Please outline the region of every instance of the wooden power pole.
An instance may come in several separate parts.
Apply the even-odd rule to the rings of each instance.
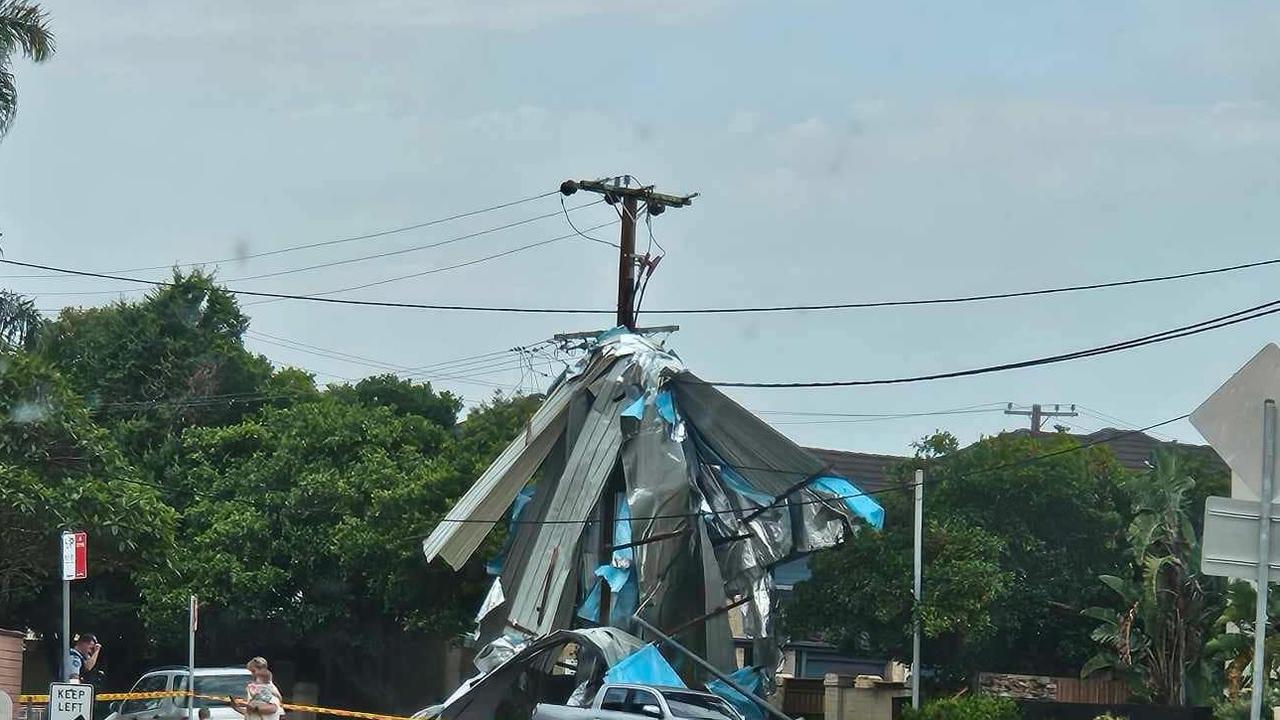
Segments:
[[[635,249],[635,235],[639,206],[642,201],[650,217],[659,215],[669,207],[687,207],[698,194],[678,196],[656,192],[653,186],[631,186],[631,176],[626,175],[604,180],[566,180],[560,187],[561,193],[566,196],[573,194],[580,190],[601,194],[607,203],[615,206],[621,203],[621,221],[616,325],[635,330],[635,300],[637,259]]]
[[[1005,415],[1014,415],[1029,416],[1031,420],[1031,432],[1036,433],[1041,433],[1044,418],[1061,417],[1075,417],[1079,414],[1075,411],[1075,404],[1071,405],[1069,410],[1062,410],[1061,405],[1055,404],[1052,410],[1045,410],[1041,404],[1033,404],[1029,410],[1015,410],[1013,404],[1009,403],[1004,411]]]
[[[687,207],[698,194],[678,196],[656,192],[653,186],[631,186],[632,176],[626,175],[603,180],[565,180],[559,190],[566,197],[580,190],[601,194],[610,206],[621,204],[621,218],[616,325],[634,331],[636,314],[635,301],[637,265],[638,260],[635,249],[636,224],[640,203],[644,203],[646,212],[652,217],[660,214],[670,207]],[[611,563],[614,550],[614,531],[617,497],[626,490],[621,464],[616,464],[599,501],[600,541],[598,549],[600,563]],[[598,625],[608,626],[611,610],[611,591],[608,583],[601,579]]]

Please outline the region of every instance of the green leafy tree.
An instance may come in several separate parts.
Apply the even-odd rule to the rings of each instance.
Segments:
[[[42,318],[31,299],[6,290],[0,290],[0,351],[31,350],[34,346],[37,335],[42,323]]]
[[[12,56],[20,54],[35,62],[44,62],[53,56],[55,48],[54,38],[49,25],[47,14],[36,4],[20,0],[0,0],[0,139],[4,136],[13,124],[17,108],[17,94],[16,83],[12,70]]]
[[[113,624],[92,605],[118,587],[123,596],[138,594],[130,579],[142,568],[164,564],[172,547],[175,515],[122,455],[109,434],[94,423],[92,417],[61,376],[33,355],[20,352],[0,354],[0,626],[36,629],[50,638],[58,637],[58,537],[62,530],[83,530],[91,536],[93,564],[90,579],[77,583],[76,619],[93,624],[107,639],[130,623]]]
[[[269,361],[244,349],[243,335],[249,325],[234,296],[215,284],[207,274],[174,274],[173,285],[157,288],[140,301],[121,301],[103,308],[66,310],[44,328],[39,351],[67,378],[142,469],[157,482],[164,479],[159,467],[185,427],[232,424],[265,404],[287,404],[288,399],[265,391],[272,372]]]
[[[457,574],[447,567],[426,565],[421,553],[421,541],[472,481],[477,456],[494,457],[501,446],[472,436],[473,429],[502,436],[505,445],[526,415],[508,412],[519,400],[497,402],[474,414],[455,434],[452,417],[429,418],[400,406],[378,405],[349,388],[339,388],[285,408],[266,408],[234,425],[188,429],[167,473],[173,500],[182,514],[173,571],[158,572],[146,585],[147,615],[157,636],[179,637],[188,593],[196,593],[209,608],[206,652],[223,657],[273,651],[297,659],[309,676],[348,688],[351,696],[342,699],[362,707],[393,709],[397,705],[439,699],[421,695],[429,686],[404,687],[393,666],[431,638],[450,638],[468,627],[488,583],[480,559]],[[399,388],[421,408],[453,404],[452,395],[435,396],[422,386]]]
[[[1099,623],[1092,636],[1102,649],[1081,668],[1082,677],[1101,670],[1111,670],[1128,679],[1136,695],[1160,704],[1177,705],[1208,698],[1212,670],[1206,661],[1205,642],[1208,629],[1218,613],[1207,598],[1206,579],[1199,573],[1200,547],[1190,516],[1191,500],[1197,483],[1180,470],[1176,454],[1157,452],[1152,471],[1133,478],[1127,485],[1133,504],[1133,518],[1127,530],[1129,565],[1125,575],[1102,575],[1102,582],[1120,602],[1118,606],[1088,608],[1083,613]]]
[[[1211,639],[1205,645],[1206,655],[1224,667],[1226,701],[1231,702],[1242,700],[1243,690],[1252,685],[1249,671],[1253,661],[1254,649],[1257,593],[1252,584],[1242,581],[1234,581],[1227,587],[1225,605],[1213,626]],[[1267,677],[1274,677],[1280,658],[1280,598],[1274,591],[1268,594],[1268,623],[1266,645]]]
[[[818,554],[811,560],[812,579],[799,585],[786,617],[788,629],[794,633],[822,639],[860,654],[883,653],[900,658],[909,656],[913,619],[912,555],[913,531],[910,525],[894,524],[879,533],[861,533],[838,551]],[[950,520],[926,523],[924,553],[929,559],[923,574],[924,599],[917,609],[924,633],[932,648],[948,648],[953,655],[965,648],[989,640],[996,630],[992,612],[1010,591],[1013,575],[1002,568],[1003,542],[981,529]],[[910,510],[902,502],[890,501],[887,513]]]
[[[988,438],[961,450],[953,437],[942,432],[918,443],[918,457],[895,471],[905,490],[916,467],[925,468],[926,492],[925,602],[918,610],[924,623],[929,657],[946,671],[942,680],[956,685],[974,671],[1028,671],[1048,674],[1074,672],[1092,651],[1088,625],[1078,613],[1103,595],[1096,585],[1096,576],[1116,566],[1122,556],[1122,470],[1105,447],[1082,448],[1066,434],[1035,436],[1013,432]],[[910,591],[912,513],[907,493],[883,493],[877,498],[886,505],[886,527],[881,536],[863,533],[840,548],[813,557],[814,578],[800,587],[788,617],[853,651],[902,657],[909,638],[912,605]],[[842,609],[832,613],[825,609],[834,602]],[[860,600],[846,597],[855,591],[864,594]]]

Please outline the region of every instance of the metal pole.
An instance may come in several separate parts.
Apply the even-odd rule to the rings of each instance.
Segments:
[[[62,597],[62,646],[61,651],[62,655],[61,664],[62,671],[60,680],[64,682],[69,680],[69,656],[71,644],[70,637],[70,581],[64,578]]]
[[[760,706],[769,714],[780,720],[792,720],[790,717],[750,691],[742,687],[702,658],[646,621],[637,613],[633,618],[639,625],[689,658],[698,665],[708,672]]]
[[[920,617],[922,598],[923,503],[924,474],[922,469],[916,469],[915,474],[914,501],[914,563],[913,594],[915,605],[913,624],[913,639],[911,699],[913,709],[919,709],[921,692],[921,654],[922,634]]]
[[[1263,445],[1264,450],[1260,494],[1259,539],[1259,557],[1257,581],[1257,602],[1254,628],[1255,636],[1253,662],[1253,681],[1250,716],[1251,720],[1260,720],[1263,706],[1266,679],[1265,644],[1268,621],[1268,598],[1270,567],[1270,542],[1271,510],[1275,471],[1277,411],[1275,400],[1268,399],[1264,402]]]
[[[189,606],[189,628],[188,667],[188,683],[187,712],[188,720],[195,720],[194,704],[195,662],[195,642],[197,603],[197,598],[193,593],[190,597]]]

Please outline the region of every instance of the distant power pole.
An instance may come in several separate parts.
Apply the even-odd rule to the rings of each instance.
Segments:
[[[1010,415],[1030,416],[1031,420],[1031,432],[1036,433],[1042,432],[1042,426],[1044,418],[1063,417],[1078,417],[1074,404],[1070,405],[1068,410],[1062,410],[1062,405],[1054,404],[1052,410],[1045,410],[1041,404],[1033,404],[1029,410],[1015,410],[1013,404],[1009,403],[1003,414]]]
[[[635,313],[636,271],[635,234],[639,203],[643,202],[649,215],[654,216],[661,214],[668,207],[687,207],[698,194],[678,196],[656,192],[653,186],[630,187],[631,176],[625,175],[605,180],[566,180],[560,187],[561,193],[566,196],[573,194],[580,190],[601,194],[609,205],[622,204],[621,221],[617,311],[617,325],[635,330]]]

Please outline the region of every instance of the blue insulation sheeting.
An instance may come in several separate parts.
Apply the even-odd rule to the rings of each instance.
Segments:
[[[675,687],[686,687],[680,677],[654,645],[649,644],[612,666],[605,674],[605,683],[628,683]]]
[[[876,529],[882,529],[884,521],[884,509],[874,500],[865,494],[851,482],[844,478],[836,476],[822,476],[811,481],[809,485],[837,495],[847,507]]]
[[[759,704],[744,695],[722,680],[716,679],[706,684],[707,690],[719,696],[728,702],[747,720],[766,720],[764,711]],[[762,685],[762,679],[757,667],[743,667],[728,676],[739,686],[750,691],[754,694],[758,694]]]

